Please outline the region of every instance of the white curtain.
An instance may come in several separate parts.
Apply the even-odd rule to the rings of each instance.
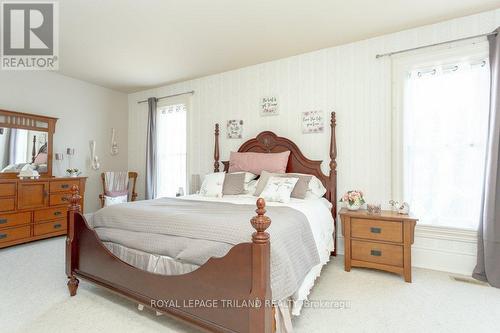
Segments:
[[[162,106],[158,108],[157,126],[157,193],[156,197],[175,197],[181,187],[183,192],[186,192],[187,186],[187,111],[186,104],[174,104],[172,105]]]
[[[405,94],[403,149],[404,159],[404,195],[416,216],[420,218],[419,223],[433,225],[466,229],[477,229],[480,213],[488,119],[489,85],[489,72],[488,61],[465,62],[422,70],[416,70],[409,73]]]

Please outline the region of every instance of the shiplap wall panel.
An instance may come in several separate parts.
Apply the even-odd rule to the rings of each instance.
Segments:
[[[160,96],[192,90],[197,91],[192,97],[192,106],[190,111],[190,173],[204,175],[212,170],[213,140],[213,126],[218,121],[221,126],[221,158],[225,159],[246,140],[265,130],[272,130],[295,141],[309,158],[323,160],[323,171],[328,172],[329,131],[322,134],[301,134],[300,112],[311,110],[323,110],[327,116],[334,109],[337,113],[338,165],[338,193],[357,188],[364,190],[368,201],[386,203],[391,197],[391,58],[375,59],[375,54],[429,44],[492,31],[500,25],[500,9],[479,14],[383,36],[367,40],[295,56],[245,68],[140,92],[129,95],[129,169],[140,171],[139,192],[144,196],[144,180],[147,104],[137,104],[137,101],[152,96]],[[259,112],[259,99],[266,95],[276,95],[279,99],[280,116],[260,117]],[[244,119],[244,138],[240,140],[226,140],[225,124],[228,119]],[[168,140],[161,144],[168,144]]]

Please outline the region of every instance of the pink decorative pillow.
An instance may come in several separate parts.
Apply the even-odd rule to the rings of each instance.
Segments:
[[[242,171],[260,175],[262,171],[267,171],[273,173],[285,173],[288,162],[290,151],[286,151],[279,153],[273,153],[235,152],[231,152],[229,164],[229,172],[237,172]]]

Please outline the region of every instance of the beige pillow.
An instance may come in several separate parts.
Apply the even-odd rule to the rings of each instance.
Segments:
[[[223,195],[236,195],[245,193],[245,181],[246,175],[243,171],[242,173],[229,173],[225,175],[223,186],[223,190],[222,191]]]
[[[311,181],[312,177],[311,175],[304,175],[291,173],[285,174],[280,174],[270,173],[266,171],[262,171],[255,191],[253,196],[260,196],[262,192],[266,186],[268,182],[271,177],[278,177],[299,178],[291,194],[292,198],[304,199],[308,190],[310,181]]]

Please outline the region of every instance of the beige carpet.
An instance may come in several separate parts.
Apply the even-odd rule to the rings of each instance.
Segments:
[[[343,271],[342,256],[332,260],[325,268],[310,296],[311,300],[346,300],[350,302],[350,309],[304,309],[302,315],[294,320],[295,332],[475,332],[499,332],[500,322],[500,289],[454,281],[445,273],[414,268],[414,282],[410,284],[404,283],[400,277],[387,273],[354,268],[349,274]],[[156,317],[149,309],[139,313],[135,304],[105,290],[82,281],[76,297],[70,298],[67,292],[64,270],[64,238],[57,238],[0,250],[0,332],[45,332],[49,333],[64,332],[196,332],[166,316]]]

